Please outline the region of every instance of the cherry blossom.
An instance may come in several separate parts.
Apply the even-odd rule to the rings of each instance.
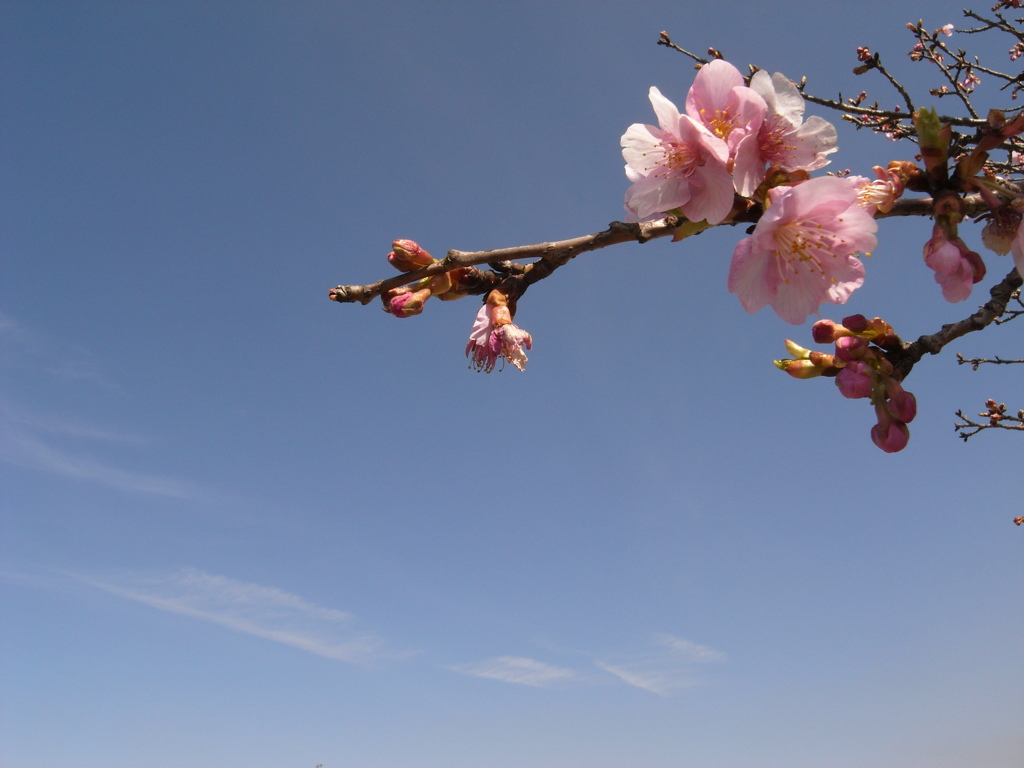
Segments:
[[[761,96],[745,84],[743,77],[735,66],[721,59],[715,59],[700,68],[688,93],[686,101],[686,111],[689,116],[703,125],[728,144],[731,156],[735,156],[739,146],[747,136],[756,136],[766,114],[767,106]]]
[[[896,201],[903,193],[905,186],[903,179],[897,172],[885,169],[880,166],[873,166],[877,180],[871,181],[862,177],[849,177],[857,179],[857,193],[858,203],[873,215],[877,212],[887,213],[891,210]]]
[[[733,170],[737,192],[743,196],[750,196],[765,178],[765,164],[775,165],[785,170],[816,170],[828,164],[827,155],[836,151],[837,135],[835,127],[823,118],[812,116],[804,121],[805,102],[795,85],[781,73],[770,74],[760,69],[751,80],[750,88],[759,95],[766,105],[765,117],[755,135],[748,140],[741,141],[743,152],[737,152]]]
[[[675,105],[652,86],[649,96],[660,127],[641,124],[632,124],[621,138],[622,153],[626,163],[626,176],[633,182],[626,194],[626,206],[632,217],[642,220],[679,208],[690,221],[707,220],[709,224],[718,224],[728,216],[733,204],[733,184],[726,165],[729,158],[728,145],[702,125],[687,115],[681,115]]]
[[[751,314],[770,304],[779,317],[792,324],[801,324],[824,303],[844,303],[864,279],[864,268],[856,253],[871,251],[876,245],[877,225],[869,213],[857,204],[856,189],[851,180],[832,177],[819,177],[792,187],[777,187],[769,191],[769,205],[750,237],[740,241],[734,252],[728,279],[728,291],[737,295],[746,311]]]

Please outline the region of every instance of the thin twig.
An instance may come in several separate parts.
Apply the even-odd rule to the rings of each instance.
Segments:
[[[1003,314],[1014,291],[1021,287],[1023,281],[1014,267],[1002,281],[994,286],[990,292],[991,299],[976,312],[965,319],[943,326],[941,330],[935,334],[923,335],[913,342],[904,345],[901,351],[891,356],[890,360],[894,366],[894,377],[902,381],[918,361],[926,354],[938,354],[948,343],[969,333],[982,330]]]

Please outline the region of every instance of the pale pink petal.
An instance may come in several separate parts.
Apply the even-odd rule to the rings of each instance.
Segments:
[[[677,130],[680,114],[674,103],[662,95],[659,89],[652,86],[649,92],[649,98],[660,126],[663,130],[668,131],[673,133]]]
[[[767,306],[775,297],[778,276],[777,271],[769,271],[770,255],[763,251],[752,251],[752,239],[748,237],[741,240],[735,247],[730,266],[727,283],[727,290],[738,297],[745,311],[752,314]]]
[[[733,166],[733,174],[735,190],[741,197],[750,197],[765,178],[765,159],[761,156],[757,134],[750,134],[742,138],[736,148]]]
[[[627,191],[625,201],[627,209],[631,211],[641,220],[683,206],[688,202],[693,191],[688,179],[667,179],[655,176],[638,179]]]
[[[621,139],[623,157],[627,164],[627,174],[631,170],[640,176],[645,176],[658,166],[664,158],[665,153],[661,145],[662,141],[661,132],[653,133],[651,127],[641,124],[633,124],[626,130]]]
[[[703,123],[707,122],[703,115],[712,115],[726,103],[733,88],[744,85],[743,78],[735,66],[721,59],[714,59],[698,71],[686,100],[686,112],[692,118]]]
[[[727,163],[729,158],[729,147],[724,141],[715,136],[700,123],[683,114],[680,118],[678,126],[678,134],[680,141],[699,147],[703,155],[709,156],[723,165]]]
[[[720,223],[729,215],[734,202],[734,190],[731,177],[724,166],[715,164],[709,162],[695,172],[690,178],[692,195],[688,201],[680,206],[689,221],[698,222],[704,220],[713,225]]]
[[[771,86],[775,94],[774,103],[776,113],[784,118],[794,126],[798,126],[802,123],[805,110],[805,101],[795,85],[783,73],[774,73],[771,78]]]

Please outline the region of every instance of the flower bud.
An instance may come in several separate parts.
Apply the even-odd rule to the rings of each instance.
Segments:
[[[871,396],[874,384],[874,370],[865,363],[855,360],[839,371],[835,379],[836,384],[843,396],[852,399],[857,399]]]
[[[864,315],[860,314],[856,314],[847,317],[842,320],[842,324],[850,333],[857,334],[863,333],[869,329],[870,323]]]
[[[916,398],[912,393],[905,391],[899,383],[892,379],[886,379],[885,388],[888,399],[886,405],[888,412],[896,419],[904,423],[910,423],[915,418],[917,410]]]
[[[393,240],[393,252],[387,256],[389,263],[401,272],[408,272],[425,267],[434,262],[433,257],[414,241],[406,239]]]
[[[810,353],[809,349],[804,348],[793,341],[788,339],[787,338],[784,342],[788,352],[796,359],[807,359]]]
[[[427,285],[433,295],[440,295],[445,293],[451,289],[451,280],[448,273],[443,273],[430,278]]]
[[[841,360],[848,362],[863,359],[868,351],[869,345],[868,341],[863,338],[855,336],[850,336],[837,339],[835,343],[836,351],[836,356]]]
[[[824,368],[817,366],[808,359],[798,359],[794,360],[779,360],[773,361],[774,365],[791,376],[798,379],[808,379],[818,377],[824,372]]]
[[[829,319],[823,319],[814,323],[811,330],[813,340],[817,343],[831,343],[841,336],[847,335],[847,329],[840,325]]]
[[[836,363],[835,356],[815,350],[816,351],[810,351],[808,357],[809,361],[816,366],[823,369],[836,368]]]
[[[931,182],[935,188],[942,188],[948,178],[948,153],[952,134],[950,125],[941,123],[935,108],[921,108],[913,116],[914,125],[917,130],[921,157],[925,164],[926,170]]]
[[[909,430],[904,422],[893,419],[884,408],[876,406],[876,414],[879,422],[871,430],[871,438],[875,445],[887,453],[895,453],[905,448],[909,440]]]
[[[425,301],[431,297],[431,292],[428,287],[415,291],[406,290],[396,294],[395,291],[390,292],[390,296],[385,300],[385,310],[399,318],[405,318],[422,313]]]

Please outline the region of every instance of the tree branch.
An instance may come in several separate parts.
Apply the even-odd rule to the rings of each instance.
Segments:
[[[943,326],[938,333],[922,336],[915,341],[904,345],[901,351],[888,355],[894,367],[894,375],[897,380],[903,380],[919,360],[926,354],[938,354],[948,343],[969,333],[984,329],[1003,314],[1014,292],[1022,286],[1022,278],[1014,267],[1003,280],[990,290],[990,300],[976,312],[963,320]]]
[[[558,268],[582,253],[626,242],[643,242],[679,233],[679,226],[687,224],[681,217],[671,215],[662,219],[637,223],[612,222],[606,230],[566,240],[482,251],[450,250],[445,258],[425,268],[400,274],[366,285],[339,285],[329,290],[329,299],[341,303],[367,303],[392,289],[459,268],[501,262],[536,259],[534,263],[519,268],[523,277],[522,290],[548,276]],[[890,212],[877,214],[876,218],[932,215],[932,198],[905,198],[897,200]],[[509,275],[480,270],[478,282],[468,290],[473,295],[485,294]],[[964,200],[968,217],[979,215],[988,209],[980,195],[969,195]],[[755,223],[761,214],[754,208],[722,224]],[[506,265],[499,271],[507,273],[512,265]]]

